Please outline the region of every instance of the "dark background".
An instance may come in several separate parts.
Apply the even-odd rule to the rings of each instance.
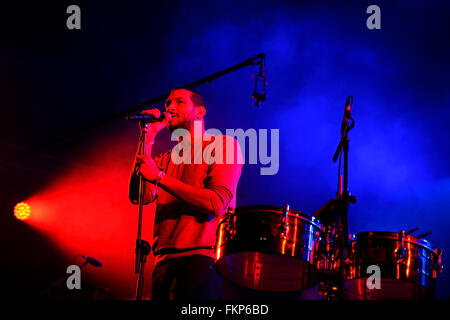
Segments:
[[[266,53],[268,85],[266,103],[259,108],[252,106],[253,79],[250,73],[258,70],[246,68],[197,88],[209,103],[206,128],[280,129],[279,172],[271,176],[260,175],[261,164],[245,166],[238,189],[237,205],[269,204],[279,206],[289,203],[292,208],[311,214],[336,194],[337,164],[331,160],[337,145],[345,100],[350,95],[354,96],[353,115],[356,125],[350,134],[349,190],[359,199],[349,213],[349,232],[408,230],[418,226],[418,234],[433,231],[427,238],[434,248],[443,248],[443,264],[448,267],[450,192],[450,110],[449,106],[450,6],[446,1],[254,1],[78,1],[3,1],[0,7],[0,88],[1,95],[0,146],[2,285],[11,297],[34,296],[64,273],[76,254],[90,255],[102,261],[103,268],[86,267],[82,272],[87,285],[108,288],[108,296],[120,299],[133,297],[136,277],[133,273],[137,210],[127,199],[128,175],[137,144],[138,130],[136,125],[114,115],[170,90],[240,62],[261,52]],[[68,30],[66,7],[75,3],[81,7],[81,30]],[[381,8],[381,30],[368,30],[366,8],[375,3]],[[32,215],[24,222],[14,219],[13,208],[21,200],[31,205]],[[448,273],[445,268],[438,280],[437,297],[444,300],[450,297]],[[153,215],[150,205],[144,220],[145,236],[151,240]],[[163,132],[158,142],[158,150],[168,149],[169,135]],[[149,276],[154,262],[150,259],[146,271]]]

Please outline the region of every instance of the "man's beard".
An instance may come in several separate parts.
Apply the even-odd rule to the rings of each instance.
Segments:
[[[167,128],[171,133],[177,129],[184,128],[182,129],[191,130],[189,129],[193,126],[193,122],[187,121],[188,120],[184,120],[181,122],[178,121],[174,124],[172,124],[172,121],[169,122],[167,126]],[[178,118],[177,120],[179,120]]]

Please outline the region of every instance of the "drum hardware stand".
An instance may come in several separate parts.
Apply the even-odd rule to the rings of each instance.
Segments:
[[[426,233],[416,237],[416,239],[420,239],[430,235],[432,234],[432,232],[428,232]]]
[[[236,234],[236,222],[235,209],[231,207],[228,207],[228,214],[230,221],[230,223],[228,227],[231,229],[229,230],[227,231],[230,232],[231,239],[235,239],[234,238]]]
[[[151,252],[151,247],[147,241],[141,239],[142,229],[143,206],[144,204],[144,180],[142,176],[143,175],[139,175],[139,206],[138,229],[136,242],[135,255],[135,273],[139,275],[137,283],[136,294],[136,300],[142,300],[144,283],[144,276],[145,264],[147,256]],[[139,121],[140,127],[139,148],[138,155],[145,155],[145,150],[146,136],[148,128],[148,123],[144,121]]]
[[[337,295],[338,299],[342,300],[344,296],[344,292],[343,285],[345,277],[345,263],[346,253],[349,248],[348,217],[348,210],[351,203],[356,203],[356,197],[350,195],[348,188],[348,159],[349,143],[348,132],[354,127],[355,123],[351,116],[351,112],[353,104],[353,97],[349,96],[345,104],[344,117],[341,126],[341,138],[333,159],[335,163],[339,157],[339,173],[337,199],[343,204],[338,212],[338,229],[340,230],[338,238],[338,245],[339,277]],[[343,175],[341,175],[341,156],[342,152],[344,156],[344,162]]]
[[[442,257],[442,250],[440,248],[436,248],[434,251],[436,255],[437,259],[436,258],[435,268],[435,272],[438,274],[442,274],[443,272]]]
[[[287,205],[283,206],[283,215],[282,222],[280,226],[280,229],[282,237],[285,239],[287,238],[287,234],[289,226],[288,220],[288,216],[290,209],[290,208],[289,204],[285,204]]]
[[[397,271],[397,276],[400,277],[405,271],[406,267],[406,263],[405,259],[406,253],[405,242],[406,232],[402,229],[398,234],[398,243],[400,244],[395,253],[395,259]]]
[[[419,227],[415,227],[415,228],[410,230],[406,232],[405,231],[405,235],[410,235],[416,231],[419,230]]]
[[[433,272],[432,277],[435,278],[437,277],[437,274],[442,274],[444,268],[442,264],[442,251],[440,248],[436,248],[434,251],[434,252],[436,255],[436,260],[434,261]],[[435,290],[432,294],[431,299],[435,299]]]

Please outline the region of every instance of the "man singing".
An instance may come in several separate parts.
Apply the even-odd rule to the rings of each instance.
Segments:
[[[206,114],[206,104],[199,94],[189,89],[178,88],[172,90],[165,104],[166,112],[164,121],[149,123],[146,140],[146,155],[137,155],[130,181],[130,199],[134,204],[138,204],[139,174],[144,178],[144,205],[156,200],[156,210],[152,248],[155,255],[156,264],[152,277],[152,299],[219,299],[221,295],[221,279],[214,269],[216,233],[221,215],[225,213],[229,207],[236,208],[236,190],[242,167],[242,155],[237,141],[233,138],[225,136],[212,136],[205,133],[204,118]],[[169,152],[150,158],[151,152],[157,133],[166,127],[172,134],[184,132],[183,136],[178,134],[179,144]],[[161,112],[157,109],[143,111],[160,118]]]

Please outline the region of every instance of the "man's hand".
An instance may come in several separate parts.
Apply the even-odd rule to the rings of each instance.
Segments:
[[[157,177],[161,170],[158,168],[154,160],[150,157],[146,155],[137,155],[136,158],[136,163],[138,166],[139,170],[138,170],[145,180],[147,180],[151,182],[155,182],[157,178]]]
[[[162,121],[149,123],[147,136],[149,140],[148,142],[151,143],[155,138],[158,132],[162,130],[162,129],[166,127],[170,119],[169,118],[170,116],[167,112],[165,115],[165,119]],[[158,118],[161,116],[161,111],[156,108],[152,108],[154,109],[150,109],[142,111],[143,114],[147,114],[152,115]]]

